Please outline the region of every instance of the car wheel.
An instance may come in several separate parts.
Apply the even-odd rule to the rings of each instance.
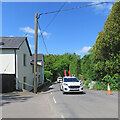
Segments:
[[[60,91],[62,91],[61,87],[60,86]]]
[[[63,91],[63,90],[60,86],[60,90]]]
[[[64,94],[65,94],[64,90],[63,93]]]

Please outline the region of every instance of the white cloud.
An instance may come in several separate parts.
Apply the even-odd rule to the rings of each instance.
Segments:
[[[21,28],[19,29],[27,33],[31,33],[34,34],[35,32],[32,28],[28,27],[23,27],[25,28]]]
[[[83,50],[77,51],[76,52],[77,55],[83,54],[87,54],[88,52],[92,47],[89,46],[89,47],[86,46],[81,49]]]
[[[30,48],[34,48],[34,45],[30,44],[29,43],[30,47]]]
[[[35,48],[34,44],[29,44],[30,48],[32,52],[33,54],[34,52],[34,48]]]
[[[35,34],[35,30],[29,27],[23,27],[25,28],[21,28],[19,29],[26,33]],[[51,34],[49,33],[48,33],[44,31],[45,32],[42,32],[44,36],[47,36]],[[38,32],[40,35],[40,30],[38,28]],[[29,36],[30,38],[30,35]]]
[[[113,5],[112,3],[103,3],[105,4],[100,4],[92,7],[94,8],[96,14],[102,14],[100,13],[104,14],[108,14],[110,11]],[[92,2],[95,3],[99,3],[97,2]]]
[[[46,35],[50,35],[46,32],[43,32],[43,35],[48,36]]]
[[[11,37],[15,37],[12,35],[8,36]]]
[[[106,10],[104,9],[109,10],[111,9],[113,5],[111,4],[99,4],[101,5],[97,5],[96,8],[100,10]]]

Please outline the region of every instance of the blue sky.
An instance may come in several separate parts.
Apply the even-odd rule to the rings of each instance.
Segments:
[[[68,52],[69,53],[74,53],[74,52],[82,56],[86,54],[87,54],[88,50],[93,46],[96,40],[99,31],[103,30],[104,22],[106,21],[107,17],[109,14],[112,7],[113,3],[106,3],[108,4],[104,4],[96,6],[89,7],[73,10],[62,12],[61,11],[50,25],[45,31],[42,31],[44,36],[45,41],[49,54],[64,54]],[[31,48],[32,53],[34,53],[34,39],[35,17],[35,13],[40,13],[57,10],[65,3],[61,2],[11,2],[3,2],[2,5],[2,36],[5,37],[11,37],[9,36],[18,37],[23,37],[27,35],[28,40]],[[55,15],[56,14],[50,14],[46,15],[42,15],[39,20],[38,20],[42,30],[44,30],[46,26],[51,20]],[[63,8],[62,9],[70,8],[72,7],[83,6],[88,4],[92,4],[92,2],[66,2]],[[45,47],[41,38],[38,37],[38,53],[48,54],[47,53]]]

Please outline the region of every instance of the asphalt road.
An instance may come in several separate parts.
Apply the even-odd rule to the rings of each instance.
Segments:
[[[85,94],[79,94],[75,93],[71,94],[66,94],[64,95],[59,89],[59,84],[54,83],[50,88],[49,93],[49,100],[51,104],[51,107],[54,112],[57,116],[57,117],[62,118],[118,118],[118,93],[116,92],[112,92],[113,95],[107,95],[107,92],[103,91],[97,91],[85,90]]]
[[[113,95],[107,95],[105,91],[97,91],[85,90],[85,94],[63,94],[62,91],[59,90],[59,84],[57,83],[55,83],[47,87],[40,93],[39,93],[36,95],[32,93],[23,93],[15,92],[7,94],[3,94],[2,106],[1,105],[0,108],[2,107],[2,116],[4,118],[118,118],[118,93],[116,92],[112,92]]]

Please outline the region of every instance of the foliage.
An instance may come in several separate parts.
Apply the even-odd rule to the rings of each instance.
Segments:
[[[81,71],[82,75],[85,80],[89,78],[93,80],[95,80],[96,76],[94,70],[94,53],[90,53],[92,54],[86,55],[84,56],[81,61]]]
[[[93,49],[90,50],[88,55],[86,55],[81,59],[79,58],[81,57],[75,54],[76,53],[72,54],[67,53],[63,55],[45,55],[45,71],[50,71],[52,74],[50,79],[54,81],[59,76],[64,76],[64,70],[66,70],[70,69],[71,75],[74,74],[79,79],[83,78],[83,80],[86,80],[85,83],[87,86],[91,81],[97,81],[94,87],[96,89],[100,89],[107,90],[107,83],[109,82],[112,91],[113,90],[118,90],[120,85],[120,39],[120,2],[115,2],[112,8],[111,12],[107,18],[104,25],[104,30],[100,31],[98,34],[98,36],[94,45],[93,44]]]
[[[90,84],[92,80],[89,78],[85,81],[85,86],[88,86],[89,82]]]
[[[115,2],[112,8],[112,10],[106,21],[104,25],[104,31],[100,31],[98,36],[96,40],[96,42],[93,47],[93,50],[95,54],[95,71],[96,73],[99,77],[100,78],[104,77],[107,73],[108,74],[112,76],[116,73],[120,73],[120,42],[120,12],[120,2]]]
[[[93,87],[94,89],[101,90],[107,90],[107,84],[106,86],[105,82],[103,82],[97,81],[95,85]]]
[[[51,71],[44,71],[44,75],[46,80],[50,82],[51,82],[52,77],[53,73],[52,75]]]
[[[107,83],[109,82],[112,91],[113,90],[118,90],[120,84],[120,80],[119,76],[120,72],[120,35],[120,2],[115,2],[112,8],[111,12],[107,18],[104,25],[104,30],[100,31],[98,34],[98,36],[94,45],[93,46],[93,50],[90,50],[90,54],[89,55],[85,55],[81,60],[81,73],[84,79],[84,80],[88,80],[89,78],[95,81],[97,81],[95,86],[93,87],[97,89],[102,89],[106,90],[107,88]]]
[[[52,76],[51,80],[54,81],[56,80],[58,76],[62,76],[63,78],[65,69],[66,70],[68,74],[68,69],[70,69],[71,75],[74,74],[75,74],[77,77],[80,72],[81,72],[80,69],[81,69],[80,64],[81,66],[80,60],[80,56],[79,56],[75,54],[76,53],[72,54],[67,53],[63,55],[45,55],[45,71],[51,71],[52,75]]]
[[[95,89],[102,90],[107,90],[107,83],[111,84],[110,85],[111,90],[119,90],[119,87],[118,87],[120,84],[120,76],[117,72],[117,74],[113,74],[115,75],[112,77],[109,75],[104,76],[102,80],[103,81],[97,81],[94,87]]]
[[[78,79],[83,81],[84,79],[83,80],[83,76],[84,75],[80,74],[78,75]]]

